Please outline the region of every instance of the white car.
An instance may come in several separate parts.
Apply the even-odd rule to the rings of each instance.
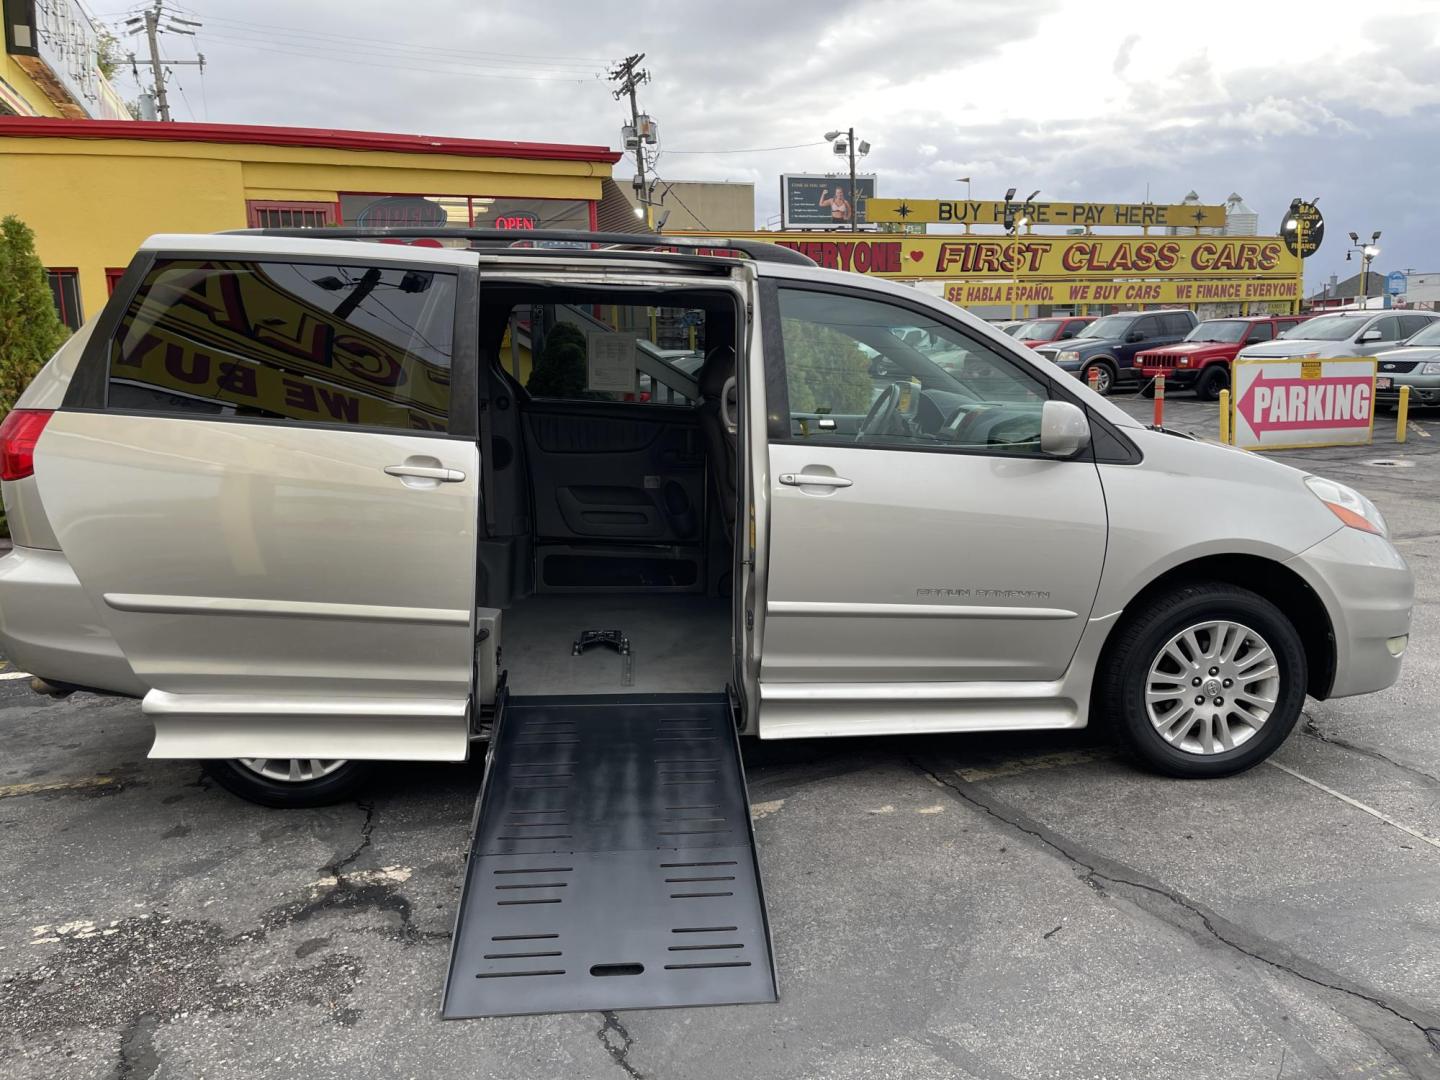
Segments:
[[[1318,316],[1300,323],[1271,341],[1243,348],[1236,359],[1284,358],[1289,357],[1316,358],[1360,357],[1372,356],[1379,350],[1391,348],[1440,319],[1440,314],[1432,312],[1399,312],[1391,310],[1342,312]]]
[[[144,243],[103,311],[59,349],[0,426],[0,476],[15,547],[0,560],[0,643],[16,666],[56,685],[135,695],[156,731],[152,757],[200,759],[232,791],[279,806],[347,798],[377,760],[464,761],[512,708],[571,710],[541,726],[566,747],[663,699],[724,714],[707,746],[719,750],[734,731],[768,738],[1082,727],[1103,714],[1152,768],[1185,777],[1225,776],[1263,761],[1291,732],[1305,699],[1373,693],[1396,682],[1410,629],[1413,579],[1375,506],[1355,490],[1256,455],[1146,427],[1026,347],[961,309],[907,287],[817,267],[801,255],[757,241],[731,241],[751,257],[716,257],[668,236],[659,252],[635,236],[549,234],[581,248],[513,248],[510,233],[445,229],[471,248],[395,244],[424,230],[154,236]],[[678,377],[638,346],[657,311],[695,312],[703,364],[679,398],[638,400],[638,377]],[[647,762],[588,778],[594,795],[667,766],[663,750],[701,730],[677,713],[675,733],[641,739]],[[588,330],[561,329],[564,307],[590,312]],[[1348,342],[1355,319],[1331,317]]]

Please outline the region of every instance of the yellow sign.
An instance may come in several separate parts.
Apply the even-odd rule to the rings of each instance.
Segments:
[[[749,238],[773,242],[805,254],[821,266],[881,277],[906,279],[1005,278],[1056,280],[1132,278],[1266,280],[1297,277],[1298,261],[1277,237],[1024,236],[1017,238],[966,235],[944,236],[910,236],[901,234],[799,233],[742,233]],[[706,233],[687,234],[702,239]]]
[[[1035,225],[1112,227],[1223,227],[1226,222],[1225,207],[1218,205],[1179,204],[1103,204],[1056,202],[1032,202],[1027,204],[1011,203],[1017,217],[1022,213]],[[890,222],[1004,225],[1004,201],[871,198],[865,201],[865,220],[871,223]]]
[[[1216,280],[1201,281],[1109,282],[1081,281],[979,281],[946,283],[941,294],[943,298],[961,306],[1013,303],[1023,305],[1045,304],[1068,305],[1097,304],[1189,304],[1223,302],[1293,302],[1299,293],[1296,280]]]

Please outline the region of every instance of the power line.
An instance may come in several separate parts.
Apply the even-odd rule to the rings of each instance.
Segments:
[[[379,58],[404,61],[413,65],[441,63],[472,68],[489,67],[490,63],[478,64],[466,58],[451,57],[438,53],[421,54],[400,51],[381,45],[362,46],[334,45],[329,46],[279,35],[265,36],[212,30],[207,33],[208,38],[240,46],[287,47],[292,51],[303,50],[302,54],[329,53],[353,60]],[[537,64],[528,66],[534,71],[524,71],[504,69],[493,74],[517,78],[558,78],[577,82],[587,77],[600,77],[602,68],[558,68]]]
[[[662,196],[662,201],[673,194],[677,203],[692,217],[702,230],[709,231],[709,226],[701,220],[697,214],[692,210],[688,206],[674,189],[674,182],[662,181],[656,174],[656,180],[666,184],[665,192]]]
[[[354,53],[345,52],[335,55],[327,55],[327,51],[272,43],[262,43],[220,38],[232,47],[264,52],[277,52],[306,58],[313,61],[336,63],[355,63]],[[493,73],[461,68],[438,68],[431,63],[426,70],[443,75],[514,81],[539,81],[581,83],[588,81],[583,74],[568,76],[527,75]],[[364,62],[372,67],[417,72],[416,63],[386,63],[378,59],[366,57]],[[219,36],[212,34],[207,36],[214,38]],[[598,72],[593,78],[599,79]]]
[[[417,50],[427,53],[438,51],[460,54],[477,58],[483,58],[495,63],[538,61],[545,66],[604,66],[613,62],[610,58],[569,56],[552,54],[525,54],[476,50],[461,50],[400,42],[385,43],[390,47]],[[269,37],[277,34],[319,39],[323,41],[347,41],[370,45],[376,44],[374,37],[341,34],[283,25],[259,23],[219,16],[205,15],[207,24],[216,24],[239,30],[258,32]],[[178,5],[172,5],[178,11],[189,11]]]
[[[792,144],[780,146],[718,150],[675,150],[665,149],[663,153],[678,155],[719,155],[768,152],[826,145],[824,140],[799,144]]]

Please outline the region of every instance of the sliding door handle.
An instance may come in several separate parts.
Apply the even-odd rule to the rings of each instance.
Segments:
[[[802,472],[798,474],[792,473],[780,474],[779,481],[782,485],[793,486],[809,486],[839,488],[846,488],[852,486],[853,482],[849,479],[833,475]]]
[[[414,478],[427,479],[445,483],[463,482],[466,478],[466,474],[460,470],[450,468],[412,465],[392,465],[384,468],[384,472],[388,475],[403,478]]]

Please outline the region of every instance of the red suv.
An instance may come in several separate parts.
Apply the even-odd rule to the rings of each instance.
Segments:
[[[1084,326],[1095,320],[1096,316],[1057,316],[1036,319],[1025,323],[1011,334],[1021,343],[1032,347],[1075,337]]]
[[[1271,340],[1309,316],[1290,315],[1222,318],[1205,320],[1194,327],[1182,342],[1141,352],[1135,358],[1134,366],[1143,382],[1142,395],[1153,398],[1155,376],[1165,374],[1167,390],[1193,388],[1200,399],[1212,401],[1218,399],[1220,391],[1230,386],[1230,365],[1242,347]]]

